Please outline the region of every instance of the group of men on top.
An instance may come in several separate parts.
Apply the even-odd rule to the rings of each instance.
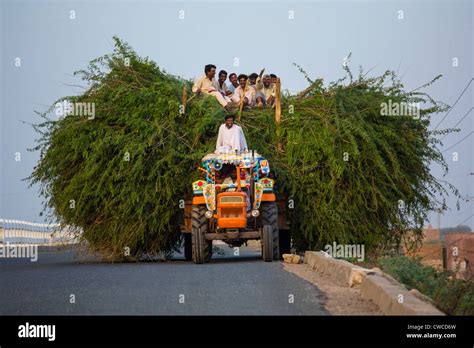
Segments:
[[[227,76],[227,72],[223,70],[219,72],[217,81],[215,78],[216,72],[216,66],[212,64],[207,64],[204,69],[205,75],[196,80],[192,88],[193,93],[203,93],[214,96],[221,105],[228,110],[238,106],[243,102],[243,105],[249,107],[257,107],[262,108],[266,106],[273,107],[275,102],[275,84],[271,81],[277,77],[275,74],[264,75],[264,68],[259,74],[253,73],[248,76],[244,74],[238,75],[232,72],[229,76],[230,85],[226,85]]]

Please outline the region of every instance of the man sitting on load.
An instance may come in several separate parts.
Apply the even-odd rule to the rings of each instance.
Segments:
[[[231,98],[233,102],[240,103],[242,101],[244,106],[253,107],[256,101],[256,95],[255,97],[256,90],[252,87],[247,85],[248,76],[244,74],[240,74],[238,77],[239,85],[235,90]],[[243,102],[242,99],[243,97]]]
[[[271,79],[270,75],[265,75],[264,74],[263,79],[259,78],[256,83],[257,93],[261,93],[258,95],[263,96],[263,104],[267,106],[271,106],[273,107],[275,102],[276,88],[274,83],[271,83]]]
[[[194,84],[192,88],[193,93],[200,93],[202,92],[214,96],[221,105],[226,108],[230,107],[229,102],[231,101],[229,97],[222,95],[219,91],[219,86],[214,78],[216,73],[216,65],[209,64],[205,66],[204,72],[205,70],[205,75],[198,79]]]
[[[217,85],[218,87],[219,92],[225,97],[228,96],[230,97],[233,93],[228,88],[228,87],[225,82],[227,78],[227,73],[225,70],[221,70],[218,75]]]

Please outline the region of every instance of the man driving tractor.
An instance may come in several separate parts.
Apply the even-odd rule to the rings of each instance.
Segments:
[[[234,123],[234,115],[228,113],[225,117],[225,123],[220,126],[216,146],[216,153],[235,153],[235,151],[242,152],[248,149],[246,140],[242,128]]]

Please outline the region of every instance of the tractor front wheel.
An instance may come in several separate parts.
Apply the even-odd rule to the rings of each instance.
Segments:
[[[273,230],[271,225],[265,225],[263,226],[262,235],[262,252],[263,260],[266,262],[272,262],[273,260],[273,253],[274,249],[273,240]]]
[[[273,260],[280,260],[279,240],[278,219],[278,208],[276,202],[261,202],[261,213],[260,217],[261,221],[261,226],[269,225],[271,227],[273,235],[272,237],[273,253]]]
[[[208,220],[205,216],[206,206],[198,205],[194,205],[192,208],[192,258],[195,264],[202,264],[210,261],[212,254],[212,241],[205,240],[205,235],[208,230]]]

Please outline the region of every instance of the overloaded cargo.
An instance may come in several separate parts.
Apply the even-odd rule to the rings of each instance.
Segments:
[[[212,96],[192,96],[191,81],[167,73],[150,59],[140,57],[124,42],[115,37],[115,48],[112,53],[93,60],[87,69],[76,72],[89,85],[83,94],[59,99],[50,109],[40,115],[45,121],[35,126],[40,135],[36,149],[40,152],[40,159],[29,179],[32,184],[39,184],[50,218],[83,231],[81,237],[90,249],[114,260],[133,258],[143,253],[170,253],[178,247],[183,238],[186,207],[193,198],[193,183],[206,179],[202,159],[214,152],[218,130],[228,112]],[[346,66],[347,78],[325,85],[322,79],[312,80],[306,76],[310,86],[296,95],[285,93],[281,96],[281,115],[277,123],[274,108],[236,110],[236,121],[244,131],[249,146],[269,162],[271,171],[268,177],[276,184],[272,188],[284,211],[285,219],[289,222],[292,247],[298,250],[322,248],[327,243],[363,244],[369,252],[396,247],[406,234],[421,236],[423,225],[430,210],[444,207],[439,195],[457,191],[452,187],[445,188],[430,174],[430,164],[437,163],[448,169],[438,148],[439,140],[428,129],[430,116],[447,108],[420,91],[406,92],[394,72],[388,71],[381,76],[367,77],[361,73],[356,79]],[[60,103],[94,106],[94,117],[73,112],[54,115]],[[405,114],[393,106],[407,106]]]

